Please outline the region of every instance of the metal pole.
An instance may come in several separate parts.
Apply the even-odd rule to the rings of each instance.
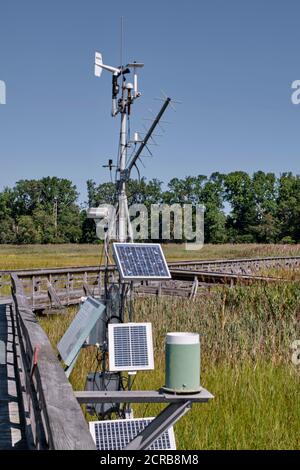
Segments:
[[[119,205],[118,230],[118,240],[121,242],[127,242],[127,200],[125,182],[121,180],[119,182],[119,199],[118,197]],[[124,171],[126,167],[127,155],[127,116],[126,103],[124,97],[124,89],[125,85],[123,82],[123,97],[122,104],[121,123],[120,146],[120,150],[119,165],[120,175]]]

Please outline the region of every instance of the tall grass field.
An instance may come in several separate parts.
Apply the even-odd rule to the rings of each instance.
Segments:
[[[0,245],[0,270],[11,269],[40,268],[98,265],[103,260],[102,255],[102,244],[89,245],[85,244],[77,245],[72,244],[52,245]],[[163,248],[166,258],[170,261],[200,259],[223,259],[253,257],[284,256],[300,256],[300,245],[280,245],[246,244],[204,245],[201,250],[185,250],[184,244],[164,244]]]
[[[255,284],[250,286],[216,287],[206,290],[194,301],[177,298],[137,298],[134,303],[135,321],[147,321],[152,322],[155,359],[155,371],[137,373],[133,389],[155,390],[164,385],[164,344],[166,332],[174,331],[200,332],[201,344],[201,384],[216,397],[207,404],[194,404],[192,410],[175,425],[177,449],[300,449],[300,366],[292,362],[292,343],[300,338],[300,294],[299,273],[289,272],[286,276],[288,282],[265,285]],[[101,259],[101,245],[79,245],[35,246],[0,246],[0,269],[16,269],[66,266],[97,265]],[[180,245],[164,245],[164,250],[168,260],[191,259],[209,259],[300,255],[300,245],[207,245],[198,252],[188,252]],[[77,308],[68,308],[59,315],[40,316],[39,320],[49,337],[54,348],[77,312]],[[98,365],[95,348],[90,347],[82,350],[70,379],[75,390],[84,390],[86,375],[97,370]],[[154,416],[162,409],[162,405],[134,405],[134,417]],[[86,414],[87,421],[92,418]]]
[[[209,404],[194,405],[191,411],[175,425],[175,430],[178,449],[300,449],[300,367],[293,364],[291,345],[294,340],[300,338],[300,286],[292,283],[284,285],[216,288],[211,295],[201,297],[193,301],[162,298],[137,299],[135,303],[136,321],[150,321],[153,326],[155,361],[155,371],[138,373],[134,385],[134,389],[156,390],[164,384],[164,341],[166,333],[172,331],[186,331],[199,332],[201,337],[201,384],[216,396]],[[86,374],[98,370],[95,349],[91,347],[82,351],[77,364],[71,375],[71,382],[75,390],[84,389]],[[75,308],[63,316],[41,318],[41,323],[55,346],[75,314]],[[162,409],[160,405],[135,405],[134,410],[135,417],[154,416]]]

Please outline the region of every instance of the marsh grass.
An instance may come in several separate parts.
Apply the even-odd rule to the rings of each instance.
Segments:
[[[138,373],[134,385],[134,389],[159,389],[164,383],[164,342],[166,331],[190,331],[199,332],[201,337],[201,384],[215,395],[215,399],[206,405],[194,405],[192,410],[175,426],[177,445],[179,449],[300,449],[300,370],[292,364],[290,346],[293,341],[300,338],[300,286],[291,282],[282,284],[214,288],[209,295],[201,296],[193,302],[178,298],[157,298],[135,299],[135,321],[148,321],[152,322],[156,371]],[[87,373],[95,371],[97,364],[95,350],[91,347],[82,351],[70,379],[74,389],[83,389]],[[40,322],[55,346],[77,311],[72,307],[66,314],[41,318]],[[157,415],[161,405],[136,405],[134,409],[136,417]]]
[[[248,360],[244,362],[239,361],[235,364],[222,363],[211,365],[206,362],[202,366],[201,372],[203,385],[214,394],[215,398],[210,403],[201,405],[194,405],[191,411],[175,425],[177,448],[183,449],[300,449],[300,442],[299,423],[300,415],[299,376],[293,367],[261,360],[256,363]],[[145,374],[138,376],[136,387],[156,389],[164,383],[164,375],[161,370],[148,378]],[[161,410],[160,406],[151,405],[146,409],[145,404],[135,408],[136,416],[154,416]]]
[[[83,245],[67,244],[61,245],[0,245],[0,270],[9,269],[41,268],[75,266],[98,265],[101,259],[102,246],[98,244],[94,245],[82,244]],[[206,244],[201,250],[193,251],[186,251],[183,244],[164,244],[163,249],[168,260],[170,261],[200,259],[223,259],[252,257],[285,256],[300,255],[300,245],[272,245],[250,244],[232,244],[216,245]]]

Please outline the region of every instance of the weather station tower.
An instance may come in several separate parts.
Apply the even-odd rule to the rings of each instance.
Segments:
[[[159,391],[134,390],[133,386],[137,372],[155,370],[152,325],[149,321],[134,323],[134,284],[139,285],[144,281],[170,281],[171,275],[161,245],[157,243],[134,243],[126,190],[133,168],[138,169],[144,148],[150,153],[148,146],[153,138],[154,132],[171,101],[170,97],[165,97],[161,108],[144,134],[136,133],[131,139],[129,122],[135,101],[142,96],[138,87],[138,73],[145,64],[134,61],[117,67],[105,64],[101,53],[95,52],[95,75],[99,78],[104,70],[112,74],[112,105],[111,114],[113,118],[120,116],[120,132],[116,165],[111,159],[106,166],[111,172],[115,168],[115,207],[112,215],[106,204],[88,210],[88,217],[94,219],[99,237],[98,227],[103,228],[105,257],[105,266],[100,267],[97,281],[98,291],[82,299],[82,306],[57,346],[61,358],[66,366],[65,373],[69,376],[83,347],[96,348],[96,369],[87,375],[85,389],[81,397],[86,406],[87,413],[97,417],[99,421],[90,421],[89,427],[98,450],[109,450],[176,449],[173,426],[191,407],[192,403],[205,403],[214,396],[200,386],[200,345],[199,334],[194,333],[178,332],[168,334],[166,338],[166,361],[165,384]],[[132,403],[163,403],[168,404],[157,417],[134,418]],[[111,244],[115,266],[110,261],[109,252]],[[99,282],[104,271],[104,281]]]

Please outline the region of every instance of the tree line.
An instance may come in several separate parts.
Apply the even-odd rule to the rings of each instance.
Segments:
[[[162,182],[157,179],[148,180],[144,179],[130,181],[128,185],[128,196],[129,204],[141,203],[146,205],[163,203],[170,204],[203,204],[205,208],[205,243],[300,243],[300,176],[289,173],[283,173],[278,177],[273,173],[255,172],[252,176],[239,170],[228,174],[213,173],[209,176],[202,175],[171,179],[164,189]],[[13,188],[5,188],[0,194],[0,243],[15,243],[19,244],[40,243],[92,243],[96,242],[94,221],[87,219],[87,208],[96,206],[102,203],[115,204],[115,185],[111,183],[98,184],[91,180],[87,181],[87,193],[88,199],[85,204],[78,204],[79,194],[76,187],[70,180],[53,177],[47,177],[37,180],[19,180]]]

